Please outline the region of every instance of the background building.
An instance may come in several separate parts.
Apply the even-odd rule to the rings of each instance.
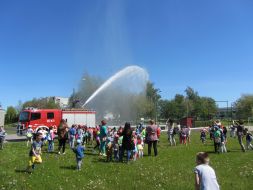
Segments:
[[[4,126],[5,116],[5,110],[3,110],[0,106],[0,126]]]
[[[57,96],[53,96],[55,97],[52,97],[55,102],[55,103],[59,104],[62,109],[67,108],[69,104],[69,98],[61,97]]]

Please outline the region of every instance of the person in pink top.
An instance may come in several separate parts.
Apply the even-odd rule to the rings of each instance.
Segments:
[[[158,154],[157,149],[157,142],[159,137],[158,136],[159,134],[158,127],[153,120],[150,120],[149,123],[151,125],[147,126],[146,131],[147,135],[146,133],[147,138],[146,139],[148,146],[148,156],[151,156],[151,149],[153,145],[153,147],[155,156],[159,155]]]

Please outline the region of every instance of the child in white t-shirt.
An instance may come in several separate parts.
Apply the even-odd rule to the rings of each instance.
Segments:
[[[209,166],[209,158],[207,153],[203,152],[199,152],[196,156],[196,163],[197,165],[194,170],[195,176],[195,189],[198,190],[218,190],[220,189],[217,180],[215,172],[212,167]]]

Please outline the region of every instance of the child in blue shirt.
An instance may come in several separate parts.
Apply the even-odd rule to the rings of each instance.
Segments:
[[[81,145],[81,141],[79,138],[77,141],[77,145],[74,149],[73,147],[73,151],[76,155],[77,169],[78,170],[80,171],[81,170],[82,160],[84,157],[84,152],[85,148]]]
[[[38,132],[36,135],[36,137],[35,141],[33,141],[29,155],[30,156],[29,163],[27,170],[27,172],[31,173],[31,169],[35,169],[35,164],[40,164],[42,163],[41,152],[42,145],[43,143],[41,139],[42,139],[42,133]]]
[[[249,151],[250,147],[253,151],[253,145],[251,143],[253,140],[253,135],[249,132],[247,128],[245,129],[246,133],[246,147]]]

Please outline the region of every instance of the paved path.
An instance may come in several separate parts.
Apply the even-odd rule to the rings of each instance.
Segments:
[[[5,140],[10,142],[13,141],[17,142],[18,141],[25,141],[26,140],[26,136],[19,136],[15,134],[11,134],[6,136]]]

